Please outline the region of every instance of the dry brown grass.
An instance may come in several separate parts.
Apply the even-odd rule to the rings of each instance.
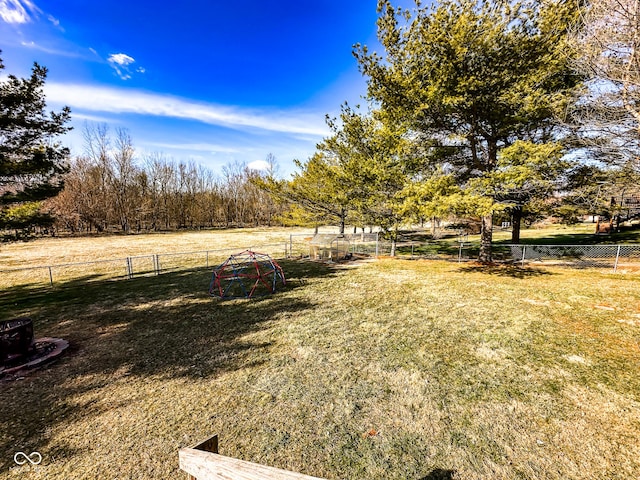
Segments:
[[[68,284],[48,292],[19,289],[4,291],[0,297],[4,317],[29,313],[36,321],[36,333],[68,338],[74,348],[56,364],[20,379],[0,383],[0,449],[6,478],[182,478],[177,469],[177,450],[218,432],[223,454],[328,478],[499,479],[627,479],[640,477],[640,278],[630,275],[614,275],[593,270],[489,268],[451,263],[386,259],[347,269],[332,269],[321,264],[282,262],[291,282],[284,292],[258,301],[215,302],[207,297],[208,272],[175,272],[156,277],[86,285]],[[40,467],[15,467],[11,457],[16,450],[41,452],[45,460]]]
[[[287,242],[291,233],[307,232],[308,229],[252,228],[245,229],[215,230],[159,233],[153,234],[47,238],[42,238],[26,242],[18,242],[0,245],[0,269],[30,266],[36,266],[90,261],[140,255],[222,249],[231,247],[242,248],[258,245]]]
[[[55,284],[71,281],[92,281],[126,277],[128,273],[126,259],[131,256],[134,274],[145,275],[156,270],[154,255],[158,255],[162,270],[193,268],[221,263],[231,254],[247,248],[251,248],[279,257],[283,256],[292,234],[300,234],[305,229],[256,228],[226,230],[211,230],[195,232],[173,232],[169,233],[51,238],[42,238],[27,242],[0,245],[0,288],[9,288],[20,285],[25,287],[44,288],[49,287],[51,280]],[[300,238],[295,238],[295,247],[301,247]]]

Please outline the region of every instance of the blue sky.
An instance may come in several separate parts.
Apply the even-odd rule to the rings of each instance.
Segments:
[[[6,74],[28,76],[34,60],[50,69],[45,93],[51,110],[67,104],[72,110],[74,131],[64,139],[75,155],[83,153],[82,130],[84,122],[98,122],[129,130],[140,159],[151,152],[161,152],[177,160],[192,160],[219,172],[222,166],[236,161],[254,165],[273,153],[284,175],[293,172],[293,158],[304,160],[313,153],[316,143],[329,133],[324,120],[325,114],[336,115],[342,102],[359,103],[367,86],[352,55],[352,45],[358,42],[376,47],[376,0],[341,1],[337,0],[259,1],[185,0],[181,2],[56,0],[0,0],[0,46]]]

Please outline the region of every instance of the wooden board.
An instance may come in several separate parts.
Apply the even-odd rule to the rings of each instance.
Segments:
[[[179,452],[179,467],[197,480],[301,480],[323,480],[318,477],[314,477],[241,460],[193,448],[181,448]]]

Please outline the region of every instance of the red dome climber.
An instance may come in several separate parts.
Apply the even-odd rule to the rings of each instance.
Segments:
[[[247,250],[230,256],[226,261],[214,269],[212,278],[209,287],[209,295],[221,298],[250,298],[270,294],[276,291],[278,284],[282,285],[286,284],[285,276],[282,268],[268,255]]]

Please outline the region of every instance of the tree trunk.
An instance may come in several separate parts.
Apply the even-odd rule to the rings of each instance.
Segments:
[[[344,235],[345,225],[346,216],[346,212],[345,209],[342,209],[340,213],[340,217],[339,232],[340,235]]]
[[[479,254],[478,261],[482,263],[492,263],[492,230],[493,226],[492,221],[492,214],[482,216],[481,233],[481,241],[480,250]]]
[[[520,238],[521,222],[523,215],[523,211],[521,206],[516,206],[512,212],[512,233],[511,242],[514,244],[520,244]]]
[[[399,226],[397,222],[398,221],[396,221],[391,232],[391,249],[390,256],[395,258],[396,254],[397,242],[399,235]]]

